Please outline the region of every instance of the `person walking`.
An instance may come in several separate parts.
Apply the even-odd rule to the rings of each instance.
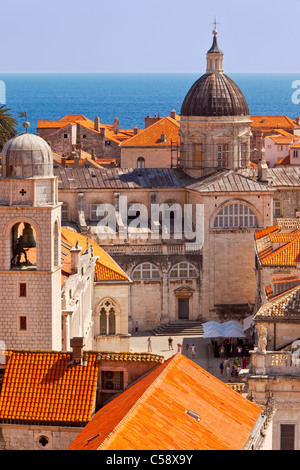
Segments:
[[[222,377],[223,375],[224,365],[224,361],[222,360],[219,367],[220,369],[220,373]]]
[[[179,342],[177,345],[178,349],[177,352],[181,353],[182,351],[182,346]]]
[[[135,330],[136,335],[138,333],[138,329],[139,325],[137,320],[135,323],[134,330],[135,328]]]
[[[168,338],[169,350],[172,349],[173,351],[173,339],[171,337],[171,336]]]
[[[149,336],[147,340],[148,344],[148,352],[152,352],[152,348],[151,339]]]
[[[192,358],[194,358],[196,354],[196,349],[195,344],[192,344],[191,349]]]

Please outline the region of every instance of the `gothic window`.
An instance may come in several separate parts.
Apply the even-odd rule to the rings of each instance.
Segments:
[[[25,222],[20,222],[15,224],[12,228],[11,233],[11,269],[31,269],[36,267],[36,238],[35,231],[29,223]]]
[[[156,267],[156,266],[150,263],[145,263],[138,265],[134,270],[132,276],[133,279],[136,280],[160,279],[160,275],[159,271]]]
[[[182,262],[177,264],[171,269],[170,274],[170,278],[177,279],[181,279],[196,278],[198,277],[197,272],[194,266],[191,264],[187,262]]]
[[[137,168],[145,168],[145,161],[144,157],[139,157],[137,160]]]
[[[217,147],[217,166],[220,168],[226,168],[228,163],[228,154],[229,148],[228,144],[218,144]]]
[[[116,335],[116,305],[111,299],[106,299],[101,302],[100,306],[99,323],[99,331],[100,335]]]
[[[213,228],[251,228],[258,227],[258,223],[257,218],[255,214],[250,207],[244,204],[236,203],[227,205],[220,210],[217,214],[215,218]]]

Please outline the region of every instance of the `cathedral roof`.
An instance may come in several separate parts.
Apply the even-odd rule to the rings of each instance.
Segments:
[[[68,450],[182,450],[217,450],[242,449],[245,444],[261,413],[261,408],[236,392],[183,355],[176,354],[129,387],[123,392],[101,408],[68,448]]]
[[[202,116],[206,117],[237,116],[249,116],[249,109],[246,100],[242,92],[236,83],[230,78],[222,72],[216,73],[207,73],[201,76],[192,86],[188,92],[183,102],[181,109],[181,116]]]
[[[232,170],[221,170],[216,172],[211,175],[201,178],[187,187],[187,189],[192,190],[203,193],[212,192],[244,192],[248,193],[253,191],[264,192],[272,190],[273,189],[266,184],[247,177],[236,172]]]

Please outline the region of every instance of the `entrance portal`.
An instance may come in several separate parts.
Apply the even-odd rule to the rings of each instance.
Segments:
[[[178,319],[188,319],[189,317],[189,298],[178,298]]]

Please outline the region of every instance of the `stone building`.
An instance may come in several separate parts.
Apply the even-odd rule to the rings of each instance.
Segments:
[[[45,139],[50,146],[53,152],[61,156],[69,156],[74,149],[80,149],[98,158],[115,158],[119,163],[120,157],[120,149],[119,144],[133,135],[133,129],[119,129],[119,122],[116,117],[113,125],[101,124],[98,115],[93,121],[82,115],[68,115],[57,121],[38,120],[37,131],[38,135]]]
[[[137,133],[132,137],[124,141],[120,145],[121,153],[120,164],[121,168],[168,168],[177,167],[179,163],[179,148],[180,144],[179,135],[180,126],[178,117],[174,111],[168,116],[161,118]]]

